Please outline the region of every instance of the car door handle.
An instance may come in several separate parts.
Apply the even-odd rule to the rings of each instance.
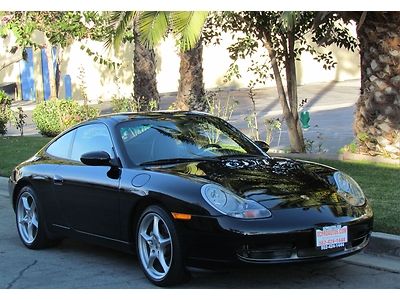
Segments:
[[[56,185],[62,185],[64,181],[64,180],[61,176],[57,175],[54,175],[53,178],[53,183]]]
[[[34,180],[39,180],[50,181],[51,177],[42,175],[31,175],[31,178]]]

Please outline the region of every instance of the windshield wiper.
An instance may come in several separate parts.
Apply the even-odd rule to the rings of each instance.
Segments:
[[[177,158],[163,159],[151,161],[144,162],[140,164],[140,166],[153,165],[171,164],[188,162],[195,161],[206,161],[215,160],[215,158],[207,157],[199,157],[197,158]]]

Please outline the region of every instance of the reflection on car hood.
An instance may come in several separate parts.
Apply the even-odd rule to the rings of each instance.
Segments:
[[[336,204],[341,201],[330,185],[322,178],[318,175],[308,170],[299,162],[290,159],[280,158],[269,159],[261,156],[247,157],[223,157],[213,160],[188,162],[149,167],[152,171],[163,172],[188,177],[199,177],[212,181],[221,185],[241,196],[246,198],[264,202],[268,202],[267,207],[285,206],[296,207],[308,207],[319,206],[322,204]]]

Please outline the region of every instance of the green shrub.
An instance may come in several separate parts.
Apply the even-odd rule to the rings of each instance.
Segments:
[[[0,135],[3,135],[7,133],[7,129],[6,125],[8,121],[10,121],[12,115],[11,106],[11,98],[9,98],[7,94],[2,90],[0,90]]]
[[[158,105],[157,101],[152,99],[147,102],[147,105],[143,99],[141,100],[131,95],[131,97],[129,98],[121,98],[113,97],[111,103],[112,101],[112,106],[113,112],[117,113],[124,112],[135,112],[147,110],[147,111],[152,111],[156,110]],[[143,108],[147,106],[147,109]]]
[[[43,101],[37,105],[33,112],[33,121],[42,135],[50,137],[54,137],[66,129],[78,123],[99,116],[99,110],[93,107],[86,105],[79,105],[76,101],[68,100],[50,100],[48,101]]]
[[[138,111],[137,106],[138,106],[136,102],[132,99],[128,98],[113,98],[112,101],[112,106],[113,112],[117,113],[122,112],[136,112]]]
[[[7,129],[6,125],[8,121],[8,117],[4,114],[2,113],[4,112],[0,112],[0,135],[3,135],[7,133]]]

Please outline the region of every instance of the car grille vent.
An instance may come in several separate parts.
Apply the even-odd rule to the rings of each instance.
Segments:
[[[364,247],[368,240],[369,234],[355,239],[345,247],[339,248],[322,250],[312,247],[297,248],[294,244],[289,243],[269,245],[267,246],[251,245],[247,244],[242,246],[237,252],[237,255],[242,259],[246,261],[260,262],[267,261],[280,261],[288,259],[303,259],[329,256],[331,254],[340,253],[344,253],[359,246]]]
[[[245,245],[242,248],[239,252],[239,255],[245,258],[252,259],[283,259],[291,257],[294,249],[294,244],[275,244],[277,245],[259,247],[255,246]]]

